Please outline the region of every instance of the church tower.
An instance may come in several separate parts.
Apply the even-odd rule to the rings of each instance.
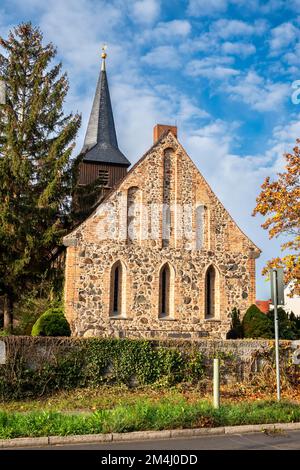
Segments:
[[[101,68],[91,112],[84,141],[83,147],[80,153],[81,161],[79,165],[78,186],[78,192],[82,194],[82,189],[88,193],[90,188],[94,195],[98,187],[98,202],[105,193],[116,185],[126,174],[130,163],[123,153],[119,150],[113,115],[108,84],[105,62],[107,55],[103,46]],[[84,205],[87,204],[88,197],[84,197]],[[95,204],[91,200],[90,209]]]

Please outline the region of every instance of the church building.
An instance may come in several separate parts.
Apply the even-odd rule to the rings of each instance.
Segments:
[[[87,185],[98,179],[102,189],[101,198],[91,215],[63,239],[67,248],[64,299],[66,316],[74,336],[90,336],[168,339],[169,338],[225,338],[230,326],[230,313],[234,307],[240,309],[242,315],[251,304],[255,303],[255,260],[260,254],[259,248],[241,231],[212,190],[178,140],[176,127],[158,124],[154,127],[154,140],[152,146],[128,172],[130,163],[118,147],[105,64],[106,53],[102,53],[102,65],[81,156],[79,185]],[[210,155],[200,155],[202,161]]]

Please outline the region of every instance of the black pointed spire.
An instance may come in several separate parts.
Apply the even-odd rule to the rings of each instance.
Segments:
[[[82,161],[127,166],[131,166],[128,160],[119,149],[118,146],[116,133],[112,109],[105,65],[106,54],[103,50],[102,57],[102,61],[101,70],[96,89],[96,91],[90,116],[83,146],[81,153],[85,154]]]

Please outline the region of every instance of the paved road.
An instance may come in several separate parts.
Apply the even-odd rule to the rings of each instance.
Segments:
[[[267,434],[263,433],[242,434],[215,436],[205,436],[189,438],[177,438],[161,440],[156,440],[107,443],[99,444],[83,444],[55,446],[48,446],[43,449],[51,450],[138,450],[239,450],[293,450],[300,449],[300,431],[290,431],[288,432],[279,432]]]

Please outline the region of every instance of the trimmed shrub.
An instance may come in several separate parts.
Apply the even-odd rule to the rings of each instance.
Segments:
[[[270,339],[274,337],[273,332],[273,327],[272,322],[269,317],[261,312],[257,306],[253,304],[248,309],[243,319],[242,324],[245,339],[246,338],[270,338]]]
[[[59,307],[55,308],[55,307],[49,309],[44,313],[40,316],[33,326],[31,334],[33,336],[70,336],[71,332],[70,327],[63,313],[62,308]]]
[[[231,313],[231,328],[228,332],[226,336],[226,339],[237,339],[242,338],[244,337],[242,324],[240,318],[240,312],[241,311],[234,307]]]

